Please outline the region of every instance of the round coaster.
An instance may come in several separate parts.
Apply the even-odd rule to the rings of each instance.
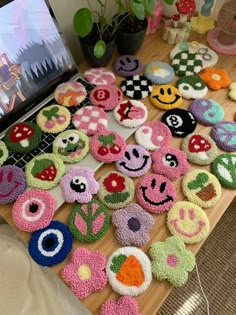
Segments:
[[[0,139],[0,167],[8,158],[9,154],[6,144],[2,141]]]
[[[46,227],[32,233],[29,242],[28,247],[29,253],[35,262],[42,266],[47,266],[49,267],[57,264],[63,261],[68,255],[72,248],[73,237],[68,227],[63,223],[59,221],[54,220]]]
[[[114,73],[110,70],[106,68],[102,67],[97,67],[99,68],[91,68],[84,72],[84,78],[90,83],[96,85],[103,85],[105,84],[110,85],[114,83],[116,78],[115,77]]]
[[[169,210],[171,206],[172,206],[176,199],[176,191],[174,186],[169,179],[161,175],[151,174],[146,175],[141,179],[136,187],[136,194],[138,201],[142,207],[148,211],[155,213],[162,213]]]
[[[60,179],[63,175],[65,171],[65,167],[63,161],[56,155],[52,153],[46,153],[35,157],[26,165],[26,169],[25,171],[27,183],[29,186],[46,190],[50,189],[57,185]]]
[[[158,150],[156,150],[152,155],[152,168],[154,172],[160,175],[162,175],[170,179],[171,180],[175,180],[182,175],[186,174],[189,170],[189,166],[185,152],[182,151],[178,149],[166,146]]]
[[[199,77],[197,76],[183,76],[183,77],[179,79],[176,83],[176,86],[180,92],[183,98],[188,99],[197,99],[202,98],[207,94],[208,90],[206,83]]]
[[[25,191],[22,195],[20,195],[17,199],[13,206],[12,213],[12,217],[15,224],[19,229],[24,231],[31,232],[47,227],[50,223],[53,217],[56,206],[56,201],[53,195],[46,191],[38,189],[33,189]]]
[[[145,76],[153,83],[156,84],[165,84],[171,82],[175,74],[173,68],[168,64],[164,62],[159,61],[155,61],[147,65],[144,71]]]
[[[151,263],[147,255],[141,250],[135,247],[130,247],[126,246],[118,249],[109,257],[106,268],[106,272],[108,277],[109,282],[113,290],[117,292],[122,295],[136,296],[142,293],[147,289],[150,284],[152,280]]]
[[[54,92],[54,97],[58,104],[68,107],[76,106],[80,104],[86,97],[87,94],[85,86],[79,82],[73,81],[70,82],[68,81],[57,86]]]
[[[94,179],[94,173],[92,169],[88,167],[84,167],[72,166],[69,170],[67,174],[62,177],[60,181],[60,185],[62,192],[63,198],[66,202],[71,203],[75,202],[84,203],[90,202],[92,200],[93,194],[96,194],[98,192],[99,186],[98,182]]]
[[[82,108],[75,112],[74,116],[73,114],[72,122],[76,129],[78,129],[88,135],[93,135],[97,132],[102,131],[100,130],[106,129],[108,123],[108,119],[107,115],[104,110],[100,108],[91,106],[87,106]]]
[[[171,140],[171,133],[168,127],[164,124],[158,121],[153,122],[149,121],[143,124],[139,127],[135,133],[135,138],[138,144],[139,144],[148,150],[156,150],[161,148],[169,144]]]
[[[108,163],[116,161],[120,159],[124,154],[126,147],[126,143],[123,137],[116,132],[115,131],[107,130],[103,130],[99,132],[98,132],[94,135],[90,141],[90,152],[95,159],[102,162]]]
[[[101,203],[98,200],[94,199],[86,204],[80,204],[76,205],[70,215],[68,225],[70,230],[75,238],[81,242],[95,242],[104,236],[107,231],[108,231],[110,222],[110,214],[108,209]]]
[[[4,138],[4,141],[8,148],[11,152],[15,152],[26,153],[37,147],[41,140],[42,134],[41,130],[40,129],[35,123],[29,122],[25,122],[21,123],[17,123],[8,129]]]
[[[184,176],[182,183],[183,194],[187,197],[189,201],[194,203],[204,208],[208,208],[214,206],[219,200],[221,196],[221,186],[218,180],[215,176],[208,172],[204,170],[197,169],[190,172]]]
[[[121,55],[115,60],[114,65],[114,69],[117,74],[121,76],[127,77],[128,76],[137,75],[141,73],[143,71],[144,67],[143,63],[135,56],[133,55]]]
[[[236,124],[235,122],[227,121],[223,121],[219,123],[212,127],[211,132],[211,136],[219,147],[222,149],[226,151],[236,151]]]
[[[203,98],[201,99],[195,100],[192,102],[189,111],[193,114],[197,121],[205,125],[207,125],[211,126],[216,124],[223,120],[224,116],[224,109],[215,101],[211,99]]]
[[[174,56],[172,61],[172,65],[176,74],[180,76],[189,76],[194,75],[198,73],[202,70],[203,66],[202,60],[200,56],[198,54],[189,52],[190,51],[181,51]]]
[[[152,88],[152,83],[146,76],[140,75],[132,75],[134,76],[129,76],[121,82],[120,88],[125,95],[130,97],[134,99],[141,99],[145,98],[151,94],[153,87]]]
[[[149,234],[154,225],[155,222],[152,216],[148,213],[141,207],[137,204],[129,204],[126,208],[119,210],[115,211],[112,215],[112,222],[116,228],[116,237],[119,243],[126,246],[131,245],[137,246],[141,247],[148,243],[150,239],[150,235]]]
[[[0,167],[0,204],[5,204],[16,200],[18,196],[22,194],[25,191],[26,187],[26,182],[25,175],[22,169],[16,166],[12,165],[8,165]]]
[[[37,124],[43,132],[57,134],[55,133],[59,133],[63,131],[69,126],[71,117],[68,109],[62,106],[54,104],[44,108],[37,114],[36,120]]]
[[[53,153],[57,155],[66,163],[73,163],[81,161],[88,153],[89,151],[89,139],[86,134],[85,135],[82,131],[76,130],[71,130],[71,129],[63,132],[58,135],[53,142]]]
[[[123,99],[123,94],[119,88],[114,85],[97,85],[90,93],[90,100],[91,104],[98,107],[104,109],[102,110],[108,111],[114,109]]]
[[[152,160],[150,155],[148,151],[140,145],[127,145],[125,152],[123,157],[117,161],[116,162],[116,166],[117,170],[130,177],[139,177],[147,173],[151,166]]]
[[[229,87],[231,83],[231,81],[228,74],[226,70],[222,69],[217,69],[209,67],[208,67],[203,70],[203,72],[198,76],[200,76],[202,80],[204,80],[208,86],[210,88],[214,90],[220,90],[220,89]]]
[[[172,135],[178,137],[184,137],[194,131],[196,127],[196,122],[195,118],[192,113],[186,110],[177,108],[168,111],[163,115],[161,121],[168,126],[169,130],[170,130]]]
[[[228,95],[229,96],[231,100],[236,101],[236,82],[232,82],[229,86],[229,90]]]
[[[148,115],[148,111],[146,107],[141,101],[133,100],[125,100],[115,107],[114,111],[113,111],[115,119],[119,124],[129,128],[135,128],[139,126],[146,121]]]
[[[183,101],[182,97],[179,90],[175,87],[173,85],[169,85],[165,84],[165,85],[156,86],[153,90],[150,96],[150,100],[152,104],[161,109],[165,109],[167,110],[175,108],[180,107]]]
[[[227,154],[222,154],[218,156],[217,157],[213,162],[211,165],[211,168],[214,175],[215,175],[222,185],[226,186],[224,187],[235,189],[236,187],[236,154],[235,154],[225,153]]]
[[[115,171],[111,171],[103,175],[99,180],[99,185],[100,187],[97,195],[100,201],[108,207],[112,209],[119,209],[125,206],[130,203],[134,196],[134,189],[135,191],[133,180],[121,173]]]
[[[127,314],[132,315],[140,315],[140,313],[137,301],[133,298],[129,296],[122,296],[116,301],[112,301],[114,300],[106,301],[103,305],[102,303],[100,315],[119,315],[117,314],[123,315]]]

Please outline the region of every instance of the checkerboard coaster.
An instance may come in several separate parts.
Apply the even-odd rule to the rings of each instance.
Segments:
[[[202,60],[201,58],[198,54],[189,52],[190,51],[184,51],[177,53],[174,57],[172,61],[172,65],[176,74],[182,77],[183,76],[189,76],[194,75],[198,73],[202,70],[203,66]]]
[[[99,190],[97,195],[100,201],[104,204],[111,209],[119,209],[125,206],[130,203],[134,196],[134,189],[135,191],[133,180],[121,173],[115,171],[111,171],[104,174],[99,180]]]
[[[184,76],[178,80],[177,79],[176,86],[180,92],[183,98],[188,99],[197,99],[202,98],[207,94],[208,90],[206,83],[199,77],[194,75],[195,76]]]
[[[182,189],[184,194],[190,202],[192,202],[198,205],[203,208],[208,208],[214,206],[219,200],[221,196],[221,186],[218,180],[215,176],[208,172],[200,169],[197,169],[192,171],[185,175],[182,181]]]
[[[231,121],[223,121],[219,123],[212,127],[211,132],[211,136],[214,140],[219,148],[220,148],[226,151],[236,151],[236,123]]]
[[[120,88],[124,94],[125,95],[130,97],[134,99],[142,99],[148,97],[152,91],[153,87],[152,88],[152,83],[146,76],[140,75],[136,75],[132,76],[129,76],[121,82]]]
[[[70,230],[75,238],[81,242],[89,242],[87,243],[95,242],[104,236],[108,230],[110,223],[110,214],[108,209],[101,203],[98,200],[94,199],[89,202],[90,203],[84,204],[77,204],[74,208],[70,215],[68,224]]]
[[[116,78],[115,77],[114,73],[110,70],[106,68],[102,67],[97,67],[99,68],[93,68],[89,69],[84,72],[84,78],[90,83],[96,85],[102,85],[106,84],[109,85],[114,83]]]
[[[173,68],[168,64],[164,62],[159,61],[155,61],[147,65],[144,71],[144,74],[152,83],[157,84],[166,84],[170,82],[173,78],[175,73],[174,72]]]
[[[54,92],[54,97],[58,104],[68,107],[76,106],[80,104],[86,97],[87,94],[85,86],[81,83],[74,81],[68,81],[57,86]]]
[[[114,117],[115,119],[119,124],[128,128],[135,128],[139,126],[146,121],[148,115],[148,111],[146,107],[141,101],[133,100],[125,100],[116,106],[113,112],[114,113]]]
[[[108,280],[113,290],[118,293],[122,295],[137,296],[145,291],[149,286],[152,280],[151,263],[147,255],[141,250],[135,247],[130,247],[126,246],[118,249],[109,257],[106,268],[106,272],[108,277]]]
[[[169,85],[165,84],[166,85],[155,86],[150,96],[150,100],[154,106],[159,107],[157,108],[168,110],[179,107],[182,105],[183,100],[179,90],[175,87],[173,85]]]
[[[65,171],[65,167],[63,161],[56,155],[52,153],[47,153],[34,157],[26,166],[25,174],[26,174],[27,185],[32,187],[41,189],[46,190],[50,189],[57,185],[60,179],[63,175]]]
[[[114,300],[107,301],[103,304],[102,305],[100,315],[119,315],[117,314],[124,315],[141,315],[139,311],[139,309],[137,301],[133,298],[129,296],[122,296],[116,301],[112,301]]]
[[[236,187],[236,154],[226,153],[227,154],[222,154],[218,156],[217,157],[213,162],[211,165],[211,169],[214,175],[215,175],[222,185],[226,186],[224,187],[235,189]]]
[[[33,232],[37,230],[41,229],[49,225],[53,217],[56,206],[56,201],[53,195],[49,192],[43,190],[37,189],[26,190],[22,195],[20,195],[17,199],[13,206],[12,215],[13,221],[17,227],[21,230],[29,232]]]
[[[143,63],[135,56],[133,55],[121,55],[115,60],[114,65],[114,69],[117,74],[121,76],[127,77],[128,76],[137,75],[141,73],[143,71],[144,67]]]
[[[35,123],[29,122],[25,122],[21,123],[17,123],[8,129],[4,138],[4,141],[9,150],[9,151],[13,152],[26,153],[37,147],[41,140],[42,134],[41,130],[40,129]]]
[[[93,135],[97,132],[102,131],[100,130],[106,129],[108,123],[108,119],[107,115],[104,110],[98,107],[90,106],[86,106],[76,111],[72,118],[72,122],[76,129],[78,129],[88,135]]]
[[[102,110],[108,111],[114,109],[123,99],[123,94],[119,88],[114,85],[99,85],[94,88],[90,93],[90,100],[91,104],[98,107],[104,109]]]
[[[6,144],[2,141],[0,139],[0,167],[8,158],[9,154]]]
[[[54,220],[46,227],[42,229],[36,231],[32,233],[29,241],[28,248],[29,253],[33,260],[40,265],[49,267],[58,264],[64,260],[72,249],[72,245],[73,239],[72,235],[68,227],[63,223],[59,221]]]

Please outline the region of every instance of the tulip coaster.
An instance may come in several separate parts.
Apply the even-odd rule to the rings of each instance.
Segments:
[[[0,139],[0,167],[8,158],[9,154],[6,144],[2,141]]]
[[[86,89],[84,85],[76,81],[69,81],[60,84],[57,86],[54,92],[54,97],[58,104],[68,107],[76,106],[80,104],[86,97],[87,94]]]
[[[236,189],[236,154],[226,153],[227,154],[222,154],[217,157],[213,162],[211,166],[212,171],[215,176],[217,177],[221,184],[228,188]]]
[[[179,79],[176,83],[176,86],[179,90],[183,98],[188,99],[197,99],[202,98],[207,94],[208,90],[206,83],[200,78],[197,76],[183,76],[183,77]]]
[[[116,301],[112,301],[114,300],[107,301],[102,305],[100,315],[141,315],[139,311],[138,304],[136,300],[130,296],[122,296]]]

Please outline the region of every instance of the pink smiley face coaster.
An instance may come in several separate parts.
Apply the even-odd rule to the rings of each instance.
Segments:
[[[106,84],[109,85],[114,83],[116,78],[115,77],[114,73],[110,70],[106,68],[102,67],[97,67],[99,68],[92,68],[85,71],[84,76],[87,81],[92,84],[97,85],[102,85]]]
[[[93,105],[103,109],[103,110],[108,111],[114,109],[123,99],[123,94],[121,90],[117,87],[114,85],[97,85],[90,93],[90,101]]]

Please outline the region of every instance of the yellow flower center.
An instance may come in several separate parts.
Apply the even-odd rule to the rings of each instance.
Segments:
[[[213,80],[216,80],[217,81],[221,79],[221,76],[218,74],[213,74],[212,76]]]
[[[78,269],[77,273],[80,279],[84,281],[90,279],[91,275],[91,270],[89,266],[85,264],[82,264]]]

